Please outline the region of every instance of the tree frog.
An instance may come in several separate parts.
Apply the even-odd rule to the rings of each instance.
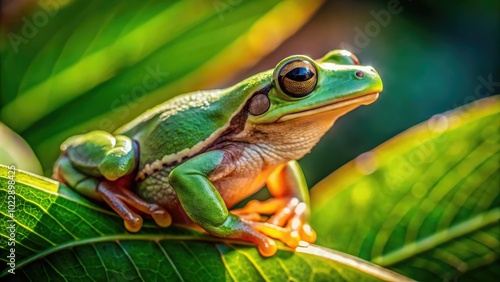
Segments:
[[[61,145],[61,155],[54,166],[54,178],[68,185],[88,197],[106,202],[124,221],[125,228],[132,233],[141,230],[144,215],[150,216],[161,227],[168,227],[172,222],[197,225],[209,233],[219,237],[240,239],[256,244],[262,256],[271,256],[277,252],[276,238],[292,248],[298,247],[299,241],[314,242],[316,235],[308,223],[309,197],[305,179],[297,160],[309,152],[340,116],[360,106],[374,102],[382,90],[382,80],[371,66],[360,66],[357,57],[345,50],[333,50],[317,61],[302,55],[291,56],[284,59],[273,69],[254,75],[227,89],[201,91],[180,95],[149,110],[111,134],[103,131],[95,131],[71,137]],[[266,185],[272,197],[265,201],[251,201],[241,209],[231,209],[239,202]]]

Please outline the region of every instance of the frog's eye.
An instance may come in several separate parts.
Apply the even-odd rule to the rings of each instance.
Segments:
[[[318,80],[317,73],[316,69],[312,63],[306,60],[298,59],[299,60],[294,60],[287,63],[282,66],[278,73],[277,78],[280,89],[286,94],[292,97],[298,98],[303,97],[311,93],[315,88]]]

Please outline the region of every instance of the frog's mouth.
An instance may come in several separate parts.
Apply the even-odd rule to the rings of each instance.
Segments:
[[[376,93],[372,93],[357,97],[340,101],[334,103],[303,111],[287,114],[278,119],[278,122],[281,122],[302,117],[312,116],[320,113],[332,111],[340,110],[339,116],[352,110],[362,105],[368,105],[374,102],[378,99],[379,92],[374,92]]]

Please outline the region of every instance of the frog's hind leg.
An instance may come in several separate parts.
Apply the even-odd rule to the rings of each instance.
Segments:
[[[166,227],[170,225],[172,221],[170,214],[162,207],[156,204],[151,204],[146,202],[127,188],[118,186],[114,183],[109,181],[102,181],[98,186],[97,191],[101,196],[101,197],[124,221],[125,228],[131,232],[136,232],[140,230],[143,223],[143,219],[129,207],[131,207],[143,213],[148,214],[152,217],[159,226]]]
[[[230,211],[243,218],[256,217],[255,214],[273,215],[265,222],[253,222],[252,225],[255,229],[269,236],[280,240],[291,246],[296,246],[299,240],[303,240],[310,243],[314,242],[316,238],[316,234],[307,221],[309,214],[309,199],[307,186],[300,167],[296,161],[291,161],[279,167],[272,173],[267,181],[268,188],[274,198],[262,202],[255,200],[249,202],[242,208]]]
[[[131,232],[135,232],[139,231],[143,223],[142,217],[135,212],[138,211],[150,215],[160,227],[166,227],[170,225],[172,220],[170,215],[167,210],[158,205],[148,203],[136,195],[126,187],[116,182],[106,180],[102,181],[82,173],[75,168],[67,156],[63,155],[57,160],[54,173],[53,178],[63,183],[67,184],[79,193],[90,198],[101,201],[104,200],[124,221],[125,227]]]
[[[62,183],[66,184],[71,187],[76,191],[81,194],[89,198],[97,200],[101,200],[101,198],[97,192],[97,187],[99,183],[99,180],[82,173],[74,167],[69,159],[66,155],[62,155],[56,162],[56,164],[54,167],[54,172],[52,177]]]

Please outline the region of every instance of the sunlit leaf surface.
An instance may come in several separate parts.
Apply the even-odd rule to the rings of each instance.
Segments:
[[[52,180],[0,166],[0,197],[5,200],[10,195],[15,195],[15,203],[0,201],[0,218],[2,223],[15,226],[15,232],[3,225],[0,231],[0,279],[8,278],[17,281],[46,281],[51,280],[88,281],[92,279],[99,281],[141,280],[146,281],[284,281],[288,280],[301,281],[378,281],[382,280],[403,281],[408,279],[395,273],[345,254],[315,246],[301,246],[295,252],[282,246],[275,256],[266,259],[260,256],[255,247],[221,240],[193,230],[179,227],[159,228],[150,223],[137,234],[126,233],[121,220],[113,213],[90,203],[65,186]],[[9,273],[8,256],[12,256],[10,248],[15,248],[15,275]],[[9,177],[15,172],[15,184],[9,188]],[[15,240],[15,246],[9,245],[11,235]],[[15,194],[7,194],[13,190]]]
[[[272,258],[263,259],[254,247],[238,245],[233,242],[226,242],[196,231],[179,227],[159,228],[151,224],[136,234],[125,232],[121,219],[111,212],[90,203],[65,186],[51,180],[0,165],[0,197],[16,202],[2,201],[0,205],[0,219],[5,225],[0,232],[0,278],[9,278],[17,281],[36,280],[68,280],[73,281],[94,279],[100,281],[109,281],[125,279],[151,281],[209,281],[217,280],[258,281],[262,280],[283,281],[288,280],[303,281],[309,279],[317,281],[327,280],[368,281],[393,280],[406,281],[403,277],[377,266],[348,255],[314,246],[303,246],[298,248],[296,253],[284,247]],[[8,263],[13,252],[15,257],[15,276],[7,271],[11,268]],[[15,225],[15,231],[6,228]],[[14,241],[8,240],[13,236]]]
[[[0,64],[4,79],[0,81],[1,97],[0,119],[25,138],[39,157],[45,170],[49,171],[58,153],[58,145],[71,135],[98,129],[112,131],[146,110],[180,93],[208,87],[229,79],[241,68],[252,65],[300,27],[321,4],[322,0],[306,1],[263,1],[160,1],[156,0],[144,1],[92,1],[77,0],[73,1],[56,1],[49,7],[41,2],[34,7],[33,15],[26,16],[19,27],[1,38]],[[47,19],[43,23],[37,20],[43,16]],[[68,3],[61,7],[57,2]]]
[[[434,116],[428,121],[408,130],[377,148],[360,156],[331,175],[312,189],[313,211],[312,216],[313,226],[318,232],[318,244],[348,253],[392,269],[420,281],[438,281],[454,279],[469,279],[477,281],[487,281],[499,276],[498,260],[500,252],[500,205],[499,152],[500,98],[496,96],[469,104],[449,113]]]

